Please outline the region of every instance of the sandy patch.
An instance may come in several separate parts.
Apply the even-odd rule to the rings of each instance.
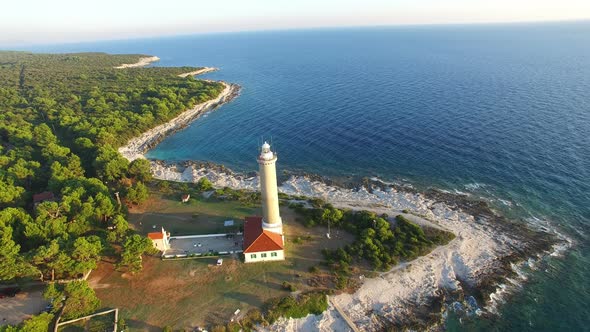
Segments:
[[[156,62],[160,60],[160,58],[156,56],[151,56],[153,57],[144,57],[139,59],[138,62],[130,64],[122,64],[118,66],[117,66],[113,68],[120,69],[131,68],[142,67],[146,66],[153,62]]]
[[[185,73],[180,74],[177,76],[185,78],[189,76],[195,76],[204,74],[210,72],[217,71],[218,69],[219,68],[209,67],[205,67],[197,70]]]

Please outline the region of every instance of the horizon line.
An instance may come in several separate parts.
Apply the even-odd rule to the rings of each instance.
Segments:
[[[22,48],[29,47],[69,45],[114,42],[130,40],[143,40],[167,38],[177,38],[199,36],[209,36],[248,33],[266,33],[279,32],[302,31],[327,30],[352,29],[398,28],[409,27],[413,27],[417,28],[424,27],[438,27],[481,26],[506,25],[521,25],[573,23],[590,23],[590,18],[582,19],[533,20],[510,21],[470,22],[464,22],[456,23],[452,22],[432,23],[408,23],[377,25],[365,25],[319,26],[267,29],[256,29],[198,32],[167,33],[141,36],[132,36],[117,38],[108,38],[84,39],[69,41],[59,41],[11,43],[5,44],[0,43],[0,50],[5,51],[11,50],[10,47],[17,47]]]

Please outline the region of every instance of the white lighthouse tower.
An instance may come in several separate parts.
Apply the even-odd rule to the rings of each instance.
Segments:
[[[277,156],[271,149],[268,143],[264,142],[261,149],[261,152],[258,158],[260,177],[263,216],[262,223],[262,228],[265,230],[282,235],[282,220],[280,216],[277,184],[276,167]]]
[[[246,263],[268,261],[285,260],[284,245],[284,239],[282,225],[282,220],[280,216],[279,209],[276,169],[276,162],[277,158],[276,154],[272,152],[268,143],[264,142],[257,160],[259,165],[263,216],[250,216],[245,218],[243,238],[243,247],[244,259]]]

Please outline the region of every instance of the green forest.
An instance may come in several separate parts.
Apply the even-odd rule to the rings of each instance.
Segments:
[[[114,69],[118,65],[137,62],[143,55],[110,55],[102,53],[44,54],[4,51],[0,56],[0,284],[37,280],[42,281],[76,278],[95,267],[101,256],[115,254],[115,248],[122,248],[120,266],[132,270],[142,268],[138,257],[152,245],[128,230],[126,206],[117,201],[115,193],[119,193],[122,200],[137,203],[147,198],[147,190],[143,182],[150,180],[149,163],[143,159],[130,163],[116,151],[132,137],[169,120],[193,105],[216,97],[224,88],[220,83],[197,80],[192,77],[180,78],[178,74],[198,69],[190,67],[157,67]],[[73,318],[76,313],[65,313]]]

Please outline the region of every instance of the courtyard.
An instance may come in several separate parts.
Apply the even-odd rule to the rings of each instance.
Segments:
[[[227,234],[229,235],[213,236],[188,236],[170,237],[170,248],[164,254],[164,258],[173,255],[180,255],[185,254],[189,255],[193,254],[222,253],[220,254],[241,252],[243,243],[243,236],[241,235]]]

